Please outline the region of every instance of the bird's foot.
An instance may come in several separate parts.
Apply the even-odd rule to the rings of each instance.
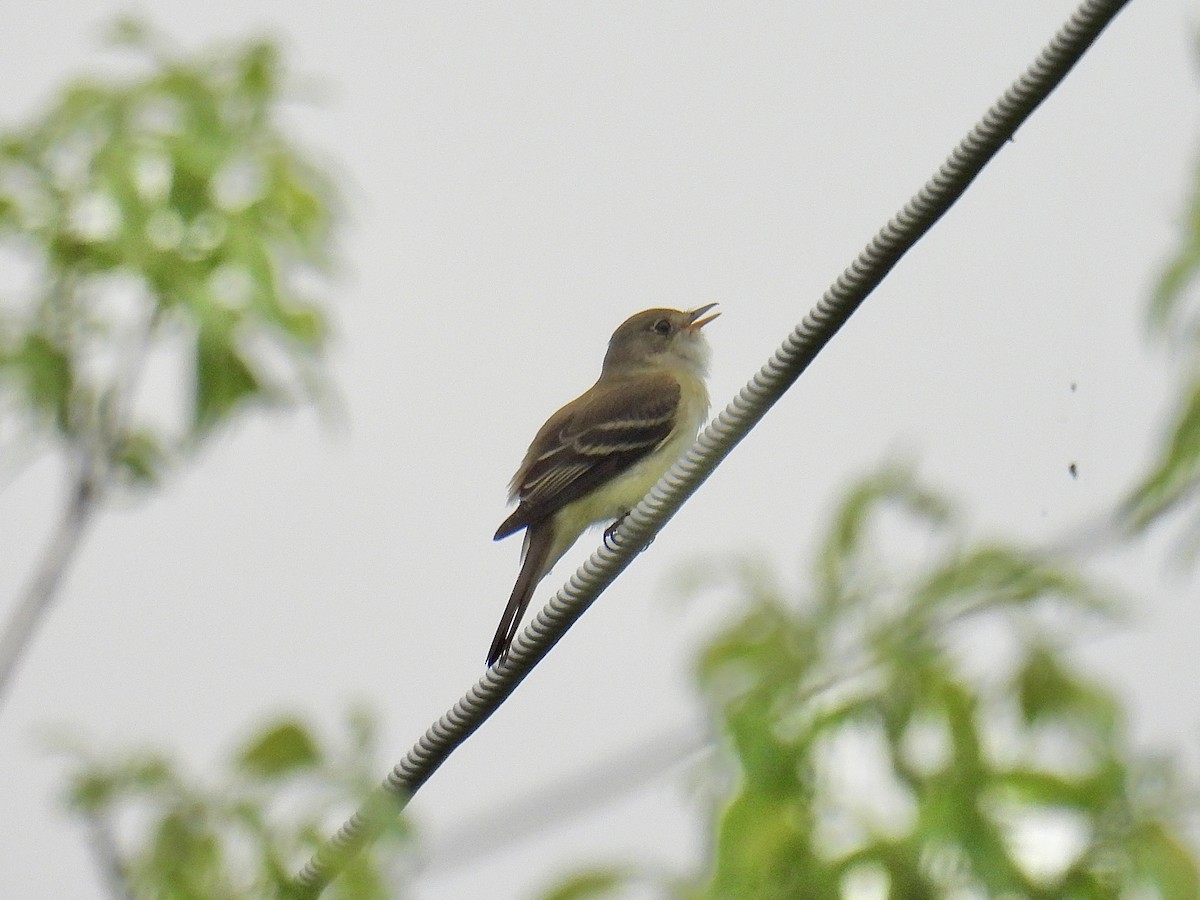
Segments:
[[[603,543],[605,547],[611,551],[615,551],[617,547],[615,539],[618,531],[623,521],[628,517],[628,513],[624,513],[604,530],[603,537]]]

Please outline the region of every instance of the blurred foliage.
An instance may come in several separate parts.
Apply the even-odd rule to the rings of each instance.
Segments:
[[[1200,870],[1181,826],[1194,801],[1167,760],[1140,758],[1131,751],[1118,699],[1073,662],[1064,646],[1083,631],[1111,625],[1114,608],[1102,593],[1070,570],[1036,552],[1004,543],[968,543],[950,505],[897,471],[885,471],[855,488],[837,512],[803,589],[785,589],[768,569],[747,563],[734,568],[733,591],[746,611],[712,640],[700,659],[699,679],[737,777],[713,823],[715,838],[707,873],[686,883],[661,883],[664,897],[865,900],[924,898],[1151,898],[1182,900],[1200,896]],[[614,897],[647,875],[578,876],[544,897]],[[713,583],[712,571],[694,576],[692,591]]]
[[[1179,827],[1185,795],[1167,763],[1136,758],[1130,751],[1119,704],[1110,692],[1078,668],[1062,648],[1065,639],[1112,616],[1101,594],[1073,573],[1032,551],[1002,544],[967,546],[946,504],[892,471],[861,484],[840,507],[804,596],[792,596],[763,571],[747,570],[737,584],[749,610],[712,642],[701,660],[700,681],[726,736],[741,781],[720,819],[711,876],[691,897],[822,898],[826,897],[1191,898],[1200,896],[1200,873]],[[882,560],[879,545],[924,547],[929,561],[905,567]],[[888,542],[871,537],[887,529]]]
[[[636,874],[627,870],[614,868],[610,870],[595,870],[578,873],[567,878],[542,896],[542,900],[591,900],[597,898],[616,896],[636,879]]]
[[[377,783],[376,727],[373,716],[358,710],[348,718],[349,741],[346,747],[334,748],[325,743],[298,717],[273,722],[251,737],[235,755],[217,786],[205,785],[160,754],[140,753],[121,758],[91,757],[79,751],[68,797],[70,808],[88,821],[95,845],[118,895],[132,899],[183,898],[191,900],[254,900],[285,895],[293,875],[351,810],[373,796]],[[325,895],[336,900],[386,900],[400,896],[398,862],[410,844],[406,821],[392,814],[374,847],[348,861],[344,873]]]
[[[45,114],[23,127],[0,133],[0,250],[28,264],[31,276],[0,300],[0,393],[3,433],[28,439],[48,436],[66,448],[94,488],[115,480],[136,484],[154,483],[171,460],[190,452],[249,403],[287,404],[309,397],[320,385],[320,354],[328,331],[319,305],[308,293],[330,266],[331,188],[322,173],[298,151],[278,125],[283,73],[278,51],[267,41],[190,56],[175,55],[136,21],[125,20],[115,30],[142,75],[120,81],[80,80],[66,88]],[[184,384],[155,385],[155,399],[179,407],[152,418],[139,407],[147,364],[164,356],[184,378]]]
[[[1181,378],[1175,412],[1156,459],[1149,472],[1132,493],[1122,512],[1124,520],[1135,531],[1143,530],[1169,510],[1188,500],[1194,500],[1200,481],[1200,170],[1198,166],[1179,247],[1164,268],[1150,305],[1151,322],[1157,334],[1180,354]]]

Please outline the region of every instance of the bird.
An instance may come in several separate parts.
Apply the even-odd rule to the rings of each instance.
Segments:
[[[706,384],[711,350],[701,329],[721,313],[706,315],[718,305],[713,303],[687,311],[659,307],[636,313],[620,325],[610,338],[599,378],[588,390],[553,414],[538,431],[509,486],[509,501],[518,505],[494,533],[497,541],[524,530],[521,568],[486,658],[489,667],[506,658],[536,586],[589,526],[609,520],[613,523],[605,533],[607,539],[622,519],[691,444],[708,414],[709,398]]]

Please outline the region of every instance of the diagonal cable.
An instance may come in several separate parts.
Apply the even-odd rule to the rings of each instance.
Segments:
[[[1128,0],[1084,0],[1038,57],[983,116],[918,193],[874,237],[764,365],[622,523],[613,548],[600,546],[518,638],[507,661],[489,670],[446,714],[433,724],[365,804],[317,852],[297,876],[288,894],[296,898],[316,898],[352,857],[368,845],[446,759],[496,710],[569,628],[645,546],[802,373],[818,353],[901,258],[953,204],[1028,116],[1057,86]]]

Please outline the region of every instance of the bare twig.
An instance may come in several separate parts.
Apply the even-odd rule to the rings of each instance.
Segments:
[[[17,666],[29,644],[31,637],[53,601],[68,566],[74,557],[97,508],[96,486],[87,466],[83,466],[74,486],[62,517],[48,544],[28,586],[20,597],[0,636],[0,707],[3,702]]]
[[[104,393],[95,421],[82,417],[85,422],[70,436],[79,460],[62,517],[48,544],[28,586],[20,597],[0,636],[0,708],[3,703],[17,667],[34,634],[54,600],[66,571],[78,550],[87,528],[100,508],[104,493],[112,479],[114,463],[125,436],[138,384],[161,320],[159,308],[156,303],[125,358],[125,364],[114,377],[111,387]]]

